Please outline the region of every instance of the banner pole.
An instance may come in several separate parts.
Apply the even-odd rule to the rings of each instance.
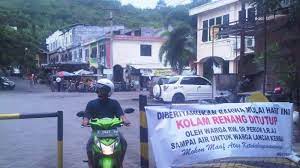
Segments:
[[[147,120],[145,110],[145,106],[147,106],[147,96],[143,95],[139,95],[139,101],[140,119],[140,159],[141,163],[140,163],[142,168],[148,168],[149,166],[149,159],[148,142],[148,131]]]

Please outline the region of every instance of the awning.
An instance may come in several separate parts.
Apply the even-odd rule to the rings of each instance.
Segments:
[[[95,74],[93,72],[82,69],[74,72],[73,71],[74,74],[79,75],[86,75]]]
[[[193,63],[203,63],[211,59],[213,59],[213,61],[219,64],[223,64],[221,63],[225,60],[223,58],[215,56],[214,57],[211,56],[205,57],[201,59],[200,59]]]

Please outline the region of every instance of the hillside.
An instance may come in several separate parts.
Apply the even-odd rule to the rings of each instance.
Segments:
[[[193,20],[193,17],[188,16],[188,11],[191,7],[210,1],[208,0],[194,0],[191,4],[172,7],[166,6],[163,0],[160,0],[160,5],[154,9],[140,9],[136,8],[131,5],[122,6],[118,0],[0,0],[0,65],[6,66],[11,63],[8,58],[15,60],[14,57],[18,57],[22,60],[20,55],[24,55],[24,48],[28,48],[30,52],[26,55],[33,55],[40,47],[44,48],[45,38],[58,29],[73,24],[79,23],[102,26],[106,26],[109,25],[109,10],[113,9],[113,21],[115,25],[123,25],[130,28],[144,27],[159,27],[171,25],[175,26],[182,23],[194,26],[196,25],[196,20]],[[13,26],[18,28],[18,31],[12,31],[9,26]],[[19,52],[10,53],[12,49]]]
[[[36,35],[39,40],[45,39],[47,35],[57,29],[75,23],[82,23],[103,26],[108,25],[109,11],[106,9],[114,9],[114,24],[124,25],[128,27],[150,26],[159,27],[163,25],[163,18],[160,12],[153,10],[143,10],[135,8],[132,5],[122,6],[120,2],[116,0],[2,0],[0,3],[0,18],[2,24],[8,24],[12,26],[16,26],[21,29],[28,29],[28,31]]]

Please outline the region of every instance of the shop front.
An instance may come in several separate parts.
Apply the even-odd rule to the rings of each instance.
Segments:
[[[126,65],[125,75],[126,83],[128,83],[136,89],[134,90],[149,90],[151,83],[151,81],[153,77],[164,76],[169,76],[174,75],[174,73],[171,68],[161,66],[147,65],[143,65],[139,64],[139,65],[136,64]]]

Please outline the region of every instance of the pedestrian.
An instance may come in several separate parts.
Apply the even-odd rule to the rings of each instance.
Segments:
[[[61,90],[61,83],[62,79],[59,77],[57,77],[56,80],[57,88],[59,93]]]
[[[29,82],[30,88],[32,88],[34,84],[34,74],[32,73],[29,77]]]

